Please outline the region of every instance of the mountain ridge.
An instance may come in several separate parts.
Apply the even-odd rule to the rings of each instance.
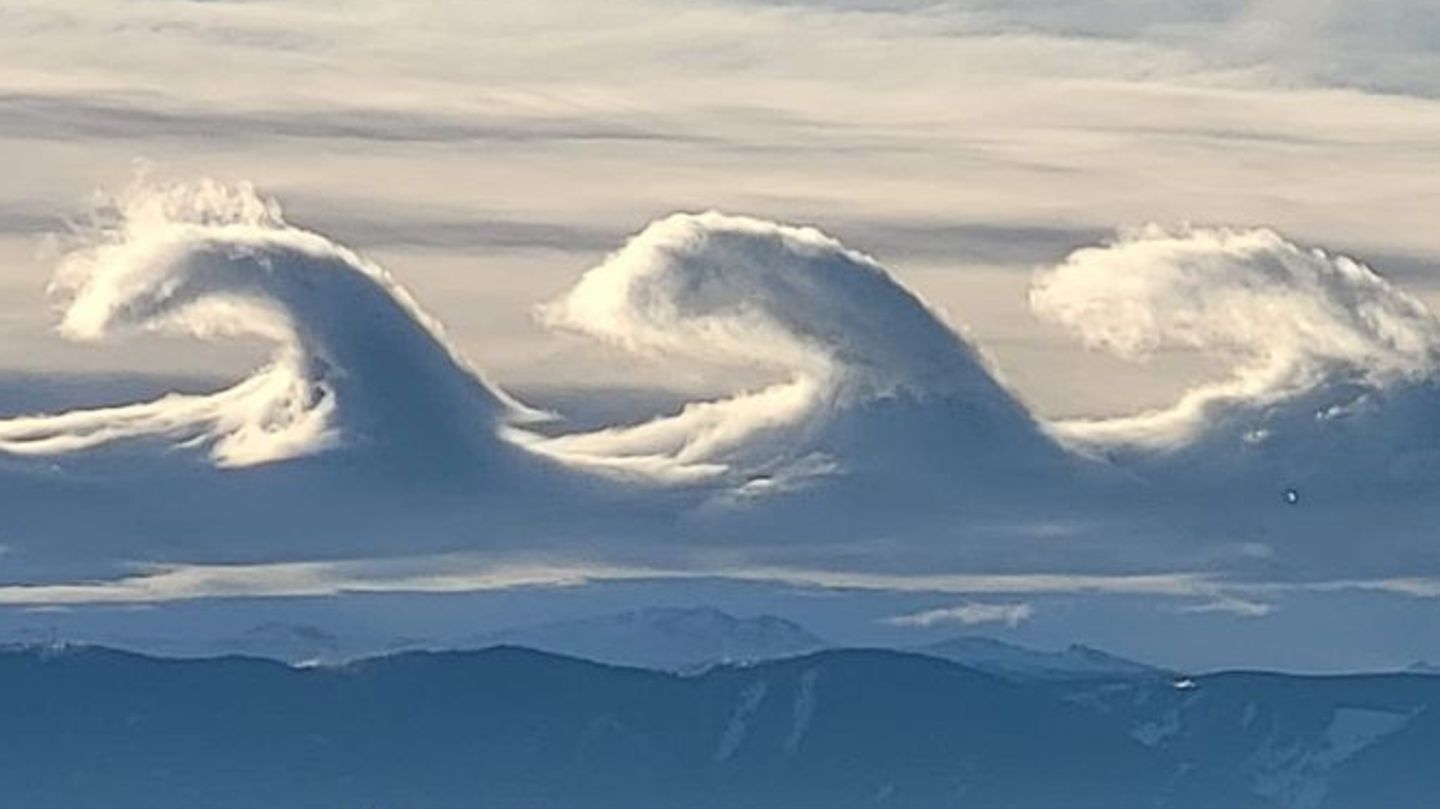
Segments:
[[[1440,786],[1440,777],[1421,755],[1440,735],[1440,677],[1415,674],[1312,676],[1234,672],[1176,680],[1150,677],[1025,682],[909,651],[846,648],[684,674],[613,665],[513,646],[466,651],[408,651],[331,666],[298,667],[256,658],[164,659],[90,645],[0,649],[0,742],[13,752],[0,767],[0,786],[21,805],[42,809],[102,804],[117,809],[266,806],[276,809],[317,805],[581,807],[908,807],[928,809],[964,801],[986,806],[1062,809],[1152,806],[1161,809],[1411,809]]]

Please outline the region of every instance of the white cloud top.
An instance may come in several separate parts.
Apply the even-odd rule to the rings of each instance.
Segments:
[[[59,261],[54,288],[65,304],[61,330],[77,340],[115,339],[134,331],[163,330],[199,339],[260,337],[274,348],[264,367],[222,391],[0,420],[0,491],[16,493],[17,543],[93,549],[100,535],[115,543],[106,560],[147,560],[155,516],[204,561],[306,559],[307,549],[431,552],[479,545],[496,549],[584,547],[596,565],[671,571],[816,570],[830,552],[840,555],[833,586],[855,586],[881,562],[911,586],[914,573],[1012,569],[1018,553],[1034,569],[1115,573],[1115,547],[1125,547],[1123,576],[1296,565],[1293,575],[1333,574],[1366,558],[1346,535],[1367,525],[1401,546],[1426,541],[1426,487],[1440,479],[1440,444],[1433,434],[1437,322],[1423,305],[1356,261],[1296,246],[1268,230],[1142,230],[1106,246],[1081,250],[1036,278],[1030,301],[1037,313],[1076,332],[1088,345],[1132,358],[1178,349],[1226,357],[1230,375],[1195,387],[1169,409],[1100,422],[1047,423],[1007,390],[974,346],[877,262],[816,230],[715,213],[671,215],[648,226],[540,311],[545,323],[701,373],[738,366],[761,374],[766,383],[645,420],[567,431],[564,422],[526,426],[530,412],[468,365],[437,323],[374,262],[283,219],[277,206],[246,187],[204,183],[136,188],[120,199],[113,219]],[[55,510],[81,493],[132,515],[123,523]]]
[[[22,454],[73,452],[124,438],[161,437],[181,446],[203,446],[221,466],[242,466],[286,459],[346,444],[445,454],[447,446],[483,452],[500,420],[520,414],[517,406],[474,374],[446,342],[441,330],[381,268],[318,235],[287,225],[274,201],[259,197],[249,186],[226,186],[209,181],[185,185],[135,184],[116,201],[114,222],[89,234],[89,242],[64,256],[51,288],[66,304],[60,331],[74,340],[98,341],[145,329],[180,333],[198,338],[257,337],[275,346],[269,364],[225,391],[204,395],[173,394],[152,402],[45,417],[25,417],[0,421],[0,451]]]
[[[710,212],[696,215],[677,214],[650,224],[621,250],[584,275],[569,293],[539,310],[545,323],[606,341],[627,350],[705,365],[768,371],[778,382],[728,399],[692,404],[676,415],[636,426],[568,436],[535,445],[546,452],[583,459],[620,458],[672,465],[676,472],[723,469],[735,462],[752,469],[772,467],[776,460],[806,455],[812,439],[840,412],[880,400],[963,401],[996,418],[1022,423],[1028,418],[966,342],[875,261],[814,230]]]
[[[1124,236],[1112,245],[1079,250],[1058,266],[1039,274],[1029,295],[1033,312],[1072,331],[1089,346],[1137,361],[1165,351],[1196,351],[1226,360],[1232,366],[1228,378],[1195,387],[1169,410],[1112,420],[1064,424],[1065,434],[1089,442],[1141,441],[1172,445],[1196,438],[1223,407],[1263,408],[1330,386],[1345,384],[1372,391],[1426,380],[1434,374],[1440,355],[1440,322],[1422,303],[1353,259],[1299,247],[1270,230],[1193,229],[1171,232],[1153,226]]]

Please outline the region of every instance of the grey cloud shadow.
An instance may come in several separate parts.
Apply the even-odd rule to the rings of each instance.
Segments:
[[[346,210],[300,198],[286,208],[292,220],[362,249],[413,248],[448,250],[484,249],[544,249],[595,254],[619,248],[643,223],[612,226],[560,221],[531,221],[485,216],[468,216],[456,211],[419,212],[382,203],[356,205]],[[1027,223],[952,222],[940,220],[912,220],[850,219],[823,215],[779,217],[791,222],[815,226],[842,239],[848,245],[885,261],[919,260],[1021,267],[1028,269],[1037,264],[1058,261],[1077,248],[1104,243],[1114,237],[1113,228]],[[682,206],[682,210],[703,210],[704,205]],[[655,211],[657,219],[670,211]],[[752,213],[743,209],[730,212]]]
[[[1115,231],[1111,228],[1031,223],[1004,224],[926,220],[904,221],[861,220],[834,225],[830,232],[840,233],[848,244],[883,259],[897,261],[909,260],[948,261],[968,264],[979,263],[1030,268],[1037,264],[1058,261],[1077,248],[1104,243],[1114,237]]]
[[[1328,251],[1333,253],[1348,256],[1364,264],[1383,276],[1410,286],[1433,288],[1440,287],[1440,256],[1429,254],[1381,249],[1336,247]]]
[[[627,232],[573,223],[534,221],[486,217],[467,217],[455,212],[438,212],[430,216],[407,213],[384,206],[364,211],[339,211],[318,206],[312,207],[303,203],[287,206],[287,213],[299,224],[326,234],[345,244],[361,249],[402,248],[445,250],[502,249],[543,249],[570,252],[597,252],[613,249],[623,242]]]
[[[52,210],[41,210],[21,204],[0,203],[0,237],[15,237],[38,236],[60,232],[67,228],[66,220],[59,212]]]
[[[262,109],[228,112],[168,105],[160,99],[143,99],[113,95],[90,97],[21,93],[0,94],[0,137],[60,140],[184,138],[247,140],[274,138],[430,143],[561,141],[616,141],[701,142],[706,138],[618,123],[569,120],[555,117],[526,120],[473,120],[360,108],[304,110]]]

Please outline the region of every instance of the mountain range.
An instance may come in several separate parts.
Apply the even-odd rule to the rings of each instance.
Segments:
[[[725,664],[746,664],[843,647],[786,618],[767,614],[740,616],[709,606],[652,606],[603,615],[526,624],[502,630],[447,637],[405,637],[340,630],[309,623],[266,620],[242,630],[212,637],[195,634],[159,636],[122,632],[112,628],[104,632],[65,632],[31,627],[9,633],[5,640],[19,645],[53,645],[64,642],[104,646],[164,657],[208,657],[234,655],[263,658],[298,665],[334,664],[404,651],[476,650],[499,645],[519,646],[604,663],[670,671],[692,671]],[[1056,651],[1037,650],[979,635],[962,635],[936,643],[895,648],[944,659],[1002,676],[1062,680],[1108,675],[1166,674],[1162,669],[1078,644]]]
[[[1162,677],[1168,674],[1163,669],[1134,661],[1080,644],[1073,644],[1060,651],[1040,651],[982,636],[968,635],[913,648],[915,652],[937,657],[1002,676],[1024,679],[1065,681],[1110,677]]]
[[[12,805],[38,809],[102,806],[118,809],[361,807],[735,808],[768,809],[979,806],[989,809],[1416,809],[1440,792],[1440,771],[1429,762],[1440,741],[1440,677],[1417,675],[1318,677],[1233,673],[1183,678],[1105,674],[1086,679],[1005,678],[930,656],[881,650],[836,650],[687,674],[612,666],[509,646],[470,652],[410,652],[340,665],[297,668],[245,657],[169,661],[85,645],[0,651],[0,789]]]
[[[472,648],[499,645],[517,645],[601,662],[666,670],[680,670],[729,663],[749,663],[813,652],[832,645],[798,624],[771,614],[740,618],[712,607],[651,607],[591,618],[547,622],[476,637],[464,645]]]

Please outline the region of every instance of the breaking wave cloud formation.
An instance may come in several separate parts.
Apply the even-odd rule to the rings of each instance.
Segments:
[[[816,230],[715,213],[673,215],[649,225],[558,299],[538,308],[542,322],[635,352],[712,367],[768,371],[774,382],[725,399],[698,402],[648,423],[559,436],[530,433],[522,425],[538,416],[479,375],[447,342],[442,328],[381,268],[327,238],[286,223],[277,203],[244,186],[202,183],[134,186],[117,200],[114,220],[60,260],[51,289],[65,304],[61,333],[90,342],[145,329],[204,337],[260,337],[275,346],[270,363],[231,387],[206,395],[173,394],[152,402],[0,421],[0,452],[47,456],[145,436],[205,449],[217,465],[241,467],[345,448],[484,454],[504,440],[595,472],[623,472],[661,482],[699,480],[733,471],[772,469],[837,445],[824,434],[849,414],[886,405],[932,407],[983,428],[1077,449],[1165,453],[1201,445],[1240,427],[1256,443],[1287,404],[1331,400],[1317,421],[1353,415],[1385,393],[1429,385],[1440,357],[1440,322],[1419,302],[1355,260],[1297,246],[1268,230],[1138,230],[1106,246],[1082,249],[1036,278],[1029,301],[1035,314],[1069,329],[1089,346],[1137,361],[1169,348],[1221,355],[1233,365],[1230,376],[1194,387],[1170,408],[1118,418],[1045,424],[1008,390],[978,351],[876,262]],[[834,469],[859,459],[827,458],[822,466]]]
[[[642,465],[670,477],[698,476],[729,470],[800,472],[839,468],[857,459],[833,458],[836,421],[884,403],[944,407],[947,402],[968,402],[987,428],[1035,433],[1028,413],[996,379],[972,347],[872,259],[811,228],[800,228],[715,213],[674,215],[651,225],[603,263],[588,272],[568,294],[540,309],[543,321],[636,352],[712,365],[769,370],[775,383],[727,399],[693,403],[674,415],[636,426],[561,437],[533,445],[539,450],[581,462]]]
[[[258,337],[275,346],[269,364],[230,388],[206,395],[170,395],[149,403],[0,421],[0,451],[23,455],[68,453],[123,439],[162,438],[181,446],[204,448],[218,466],[244,466],[282,460],[346,446],[422,452],[434,458],[453,451],[484,452],[500,422],[523,415],[519,407],[473,372],[448,346],[440,328],[384,270],[319,235],[287,225],[275,203],[261,198],[249,188],[204,184],[133,188],[118,200],[116,222],[89,235],[89,243],[62,258],[51,290],[67,302],[60,331],[74,340],[95,341],[142,330],[176,332],[201,338]]]
[[[1252,437],[1263,437],[1264,412],[1320,397],[1335,398],[1318,418],[1337,416],[1377,393],[1424,384],[1434,376],[1440,355],[1440,322],[1423,304],[1352,259],[1294,245],[1270,230],[1191,230],[1173,233],[1153,227],[1128,235],[1110,246],[1078,250],[1059,266],[1039,275],[1029,298],[1035,314],[1075,332],[1088,345],[1134,361],[1167,349],[1194,350],[1226,358],[1233,366],[1228,378],[1193,388],[1169,409],[1112,420],[1074,422],[1057,426],[1061,433],[1082,443],[1178,447],[1201,439],[1227,417],[1251,418]]]
[[[1047,422],[1007,387],[980,350],[871,258],[816,230],[715,213],[677,214],[653,222],[537,313],[542,322],[640,355],[709,370],[742,368],[765,381],[730,396],[694,402],[646,422],[567,433],[487,380],[448,343],[443,330],[381,267],[324,237],[287,223],[278,206],[248,188],[202,183],[134,188],[119,198],[113,218],[60,260],[52,287],[64,306],[61,331],[76,340],[103,340],[137,331],[162,331],[202,338],[261,338],[274,348],[264,366],[225,389],[118,406],[0,419],[0,486],[42,487],[52,461],[128,446],[193,488],[324,458],[325,505],[303,526],[293,516],[307,502],[292,476],[246,492],[286,498],[274,516],[299,536],[340,532],[353,499],[345,475],[366,475],[386,493],[386,471],[437,468],[461,490],[427,506],[452,550],[481,525],[490,537],[544,515],[546,536],[584,535],[594,556],[604,556],[603,533],[653,545],[684,565],[675,532],[785,540],[784,548],[868,539],[888,532],[938,553],[1016,548],[1017,535],[1068,552],[1106,559],[1105,543],[1153,535],[1159,520],[1172,535],[1139,563],[1180,562],[1178,525],[1200,526],[1188,534],[1247,539],[1234,491],[1278,509],[1287,486],[1303,490],[1313,536],[1344,531],[1311,496],[1362,498],[1364,488],[1440,482],[1439,323],[1424,305],[1357,261],[1296,245],[1269,230],[1142,229],[1072,255],[1035,276],[1029,301],[1036,316],[1068,329],[1088,346],[1135,360],[1175,348],[1223,358],[1227,373],[1196,386],[1165,409],[1096,421]],[[1423,497],[1414,509],[1363,518],[1420,542]],[[114,482],[115,501],[166,495],[139,480]],[[422,532],[397,517],[385,535],[416,553]],[[171,521],[198,535],[207,530],[199,505]],[[267,526],[265,509],[246,507],[247,530]],[[1058,546],[1053,540],[1088,530],[1101,539]]]

